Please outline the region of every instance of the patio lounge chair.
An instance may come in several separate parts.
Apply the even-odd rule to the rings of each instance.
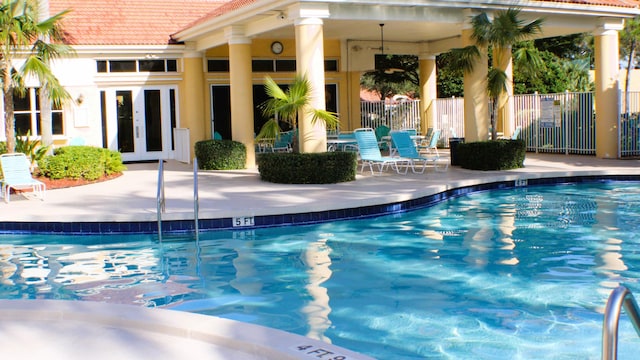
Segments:
[[[397,149],[398,153],[401,157],[406,158],[411,160],[411,167],[413,172],[422,174],[426,169],[428,163],[432,163],[436,171],[444,171],[448,169],[448,162],[446,162],[443,170],[439,170],[437,164],[440,159],[439,155],[431,156],[424,156],[419,153],[415,144],[409,132],[403,131],[392,131],[390,134],[394,145]],[[422,165],[422,170],[418,172],[416,169],[416,163]],[[434,133],[436,136],[437,130]]]
[[[440,138],[441,132],[441,130],[437,129],[435,129],[429,139],[427,139],[418,146],[417,149],[419,153],[425,152],[426,153],[430,153],[433,151],[435,152],[436,156],[439,156],[437,148],[437,145]]]
[[[382,156],[378,144],[373,128],[361,128],[354,131],[354,132],[358,145],[358,152],[362,163],[361,172],[362,172],[367,164],[374,175],[373,164],[376,164],[379,168],[379,172],[382,173],[387,165],[394,169],[399,174],[406,174],[411,163],[411,160],[399,157],[394,157]],[[399,164],[406,164],[404,172],[400,171]]]
[[[10,199],[10,193],[11,189],[26,189],[31,188],[36,195],[42,200],[44,200],[45,184],[32,178],[30,170],[30,163],[25,154],[19,153],[12,153],[0,155],[0,165],[2,169],[3,177],[0,181],[0,196],[4,197],[6,203],[9,203]]]
[[[271,150],[274,152],[292,152],[293,150],[292,144],[294,135],[293,131],[281,132],[277,138],[276,138],[274,142]]]
[[[522,129],[522,127],[518,126],[513,132],[510,137],[503,137],[499,138],[502,139],[517,140],[519,137],[520,133]]]

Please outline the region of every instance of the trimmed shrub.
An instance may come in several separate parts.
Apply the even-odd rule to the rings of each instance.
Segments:
[[[275,183],[296,184],[321,184],[336,183],[352,181],[356,179],[357,161],[357,154],[353,152],[327,152],[323,153],[265,153],[259,154],[257,160],[259,165],[258,169],[262,180]]]
[[[228,140],[203,140],[195,143],[195,154],[198,161],[198,168],[204,170],[233,170],[244,169],[246,166],[246,148],[244,144],[236,141]]]
[[[524,162],[526,151],[526,143],[522,140],[498,140],[494,141],[487,141],[464,143],[457,144],[457,158],[459,163],[462,168],[474,170],[504,170],[520,168],[524,167]]]
[[[8,153],[7,152],[6,142],[0,142],[0,154]]]
[[[54,155],[46,156],[39,164],[40,172],[45,176],[52,179],[77,179],[96,180],[107,175],[121,172],[127,168],[122,164],[121,153],[112,150],[88,146],[67,146],[59,148],[54,151]]]

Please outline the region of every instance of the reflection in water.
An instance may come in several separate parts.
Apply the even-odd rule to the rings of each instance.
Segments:
[[[250,232],[202,232],[199,242],[177,236],[159,244],[154,236],[60,237],[0,236],[0,299],[35,298],[104,301],[196,312],[268,326],[333,343],[383,359],[415,359],[419,358],[476,359],[550,358],[597,358],[602,324],[601,311],[612,288],[622,283],[640,295],[640,241],[635,234],[640,233],[640,188],[635,184],[617,188],[601,183],[585,189],[580,186],[545,187],[481,193],[449,200],[429,209],[373,219],[255,230]],[[632,358],[640,348],[630,323],[621,324],[620,355]]]
[[[309,327],[309,332],[305,335],[311,338],[320,340],[331,343],[331,340],[323,334],[332,325],[329,316],[331,309],[329,303],[329,296],[326,288],[321,286],[325,281],[330,280],[332,273],[330,268],[331,262],[330,254],[332,249],[326,244],[327,239],[323,239],[308,244],[308,248],[302,255],[302,260],[307,267],[307,273],[309,276],[308,283],[305,287],[312,299],[302,308],[302,313],[306,316]]]

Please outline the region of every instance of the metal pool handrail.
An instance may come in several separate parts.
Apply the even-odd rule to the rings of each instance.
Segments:
[[[158,168],[157,203],[157,213],[158,231],[158,235],[160,242],[162,239],[162,215],[165,211],[165,201],[164,180],[163,159],[160,158]]]
[[[602,344],[602,360],[617,360],[618,325],[621,312],[623,305],[638,335],[640,336],[640,311],[633,295],[629,289],[623,286],[620,286],[613,290],[609,297],[605,310],[603,323]]]
[[[197,158],[194,158],[193,165],[194,187],[194,213],[195,237],[197,241],[199,238],[199,207],[198,184],[198,165]]]

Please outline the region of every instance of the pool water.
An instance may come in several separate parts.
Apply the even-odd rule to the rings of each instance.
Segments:
[[[201,234],[199,242],[188,236],[168,236],[160,244],[155,235],[81,237],[0,235],[0,299],[65,299],[132,304],[208,314],[268,326],[330,342],[381,359],[600,359],[601,351],[602,313],[611,290],[623,284],[640,297],[640,238],[640,183],[628,182],[602,182],[576,185],[545,186],[483,192],[449,200],[433,207],[390,216],[315,225]],[[619,358],[633,358],[640,350],[640,342],[625,314],[620,323]]]

